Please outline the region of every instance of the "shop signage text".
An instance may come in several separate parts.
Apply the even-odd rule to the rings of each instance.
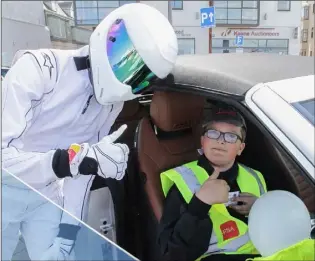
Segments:
[[[281,35],[277,32],[272,32],[256,31],[247,32],[239,31],[234,31],[234,36],[240,36],[238,35],[247,36],[262,36],[277,37]]]
[[[280,35],[280,33],[276,31],[268,29],[262,30],[252,30],[246,29],[248,30],[243,30],[227,29],[221,33],[221,36],[225,37],[230,36],[231,38],[231,36],[235,37],[235,36],[254,37],[279,37]]]
[[[188,33],[187,33],[183,30],[175,30],[175,32],[177,36],[185,37],[189,37],[192,35]]]

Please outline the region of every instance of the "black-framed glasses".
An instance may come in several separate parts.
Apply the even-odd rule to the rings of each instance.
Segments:
[[[211,129],[209,130],[207,130],[204,135],[209,138],[212,139],[216,140],[220,139],[221,136],[223,136],[225,142],[230,143],[236,143],[238,139],[242,142],[242,138],[238,135],[234,133],[226,132],[221,132],[217,130]]]

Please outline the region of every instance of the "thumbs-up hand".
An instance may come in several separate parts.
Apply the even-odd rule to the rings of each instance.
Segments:
[[[99,142],[91,146],[86,156],[96,160],[98,164],[98,169],[97,174],[104,178],[112,178],[120,180],[124,177],[125,171],[127,167],[127,163],[129,154],[129,149],[126,144],[114,143],[123,133],[127,129],[127,125],[122,125],[118,130],[114,132],[110,135],[106,136]]]
[[[115,179],[120,180],[124,177],[128,159],[129,153],[129,149],[127,145],[119,143],[114,143],[123,133],[126,129],[128,125],[122,125],[118,130],[114,132],[110,135],[106,136],[101,140],[97,143],[90,146],[86,143],[80,144],[72,144],[68,150],[69,158],[70,171],[73,177],[77,177],[79,174],[86,175],[98,175],[104,178],[111,178]]]
[[[224,203],[228,202],[228,196],[230,188],[226,182],[226,181],[218,179],[218,177],[220,173],[219,171],[215,169],[211,176],[207,179],[196,194],[196,195],[200,200],[209,205]]]
[[[123,124],[120,128],[111,134],[104,137],[100,142],[105,143],[113,143],[124,133],[127,128],[127,125],[125,124]]]

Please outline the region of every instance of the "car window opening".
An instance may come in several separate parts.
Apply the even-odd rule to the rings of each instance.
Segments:
[[[302,114],[302,116],[315,126],[315,99],[308,99],[310,100],[306,100],[292,103],[291,104],[298,112]]]

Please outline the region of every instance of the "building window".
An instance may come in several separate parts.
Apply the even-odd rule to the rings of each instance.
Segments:
[[[56,39],[61,39],[66,40],[67,38],[67,26],[70,30],[69,24],[64,20],[59,17],[55,16],[47,15],[46,20],[50,30],[50,35]]]
[[[289,43],[288,39],[244,39],[244,43],[242,47],[241,47],[244,53],[251,53],[256,52],[267,53],[288,54]],[[235,53],[237,48],[234,38],[228,39],[214,38],[212,41],[212,53]]]
[[[97,6],[97,1],[75,1],[76,8],[90,8],[88,7],[92,8],[92,7],[96,8]]]
[[[313,38],[314,34],[314,27],[312,27],[311,32],[311,38]]]
[[[308,20],[309,18],[309,6],[305,6],[303,9],[303,18],[304,20]]]
[[[301,56],[306,56],[306,50],[304,49],[302,49],[300,53]]]
[[[312,50],[311,52],[310,50],[310,56],[314,55],[313,54]]]
[[[236,1],[232,0],[228,1],[224,1],[218,0],[219,1],[214,1],[214,5],[216,9],[216,23],[223,25],[258,25],[259,19],[259,1]]]
[[[313,4],[313,12],[315,15],[315,4]]]
[[[117,8],[125,4],[131,3],[135,3],[137,1],[104,1],[98,0],[100,1],[74,1],[75,5],[75,16],[76,24],[85,25],[96,25],[100,23],[102,19],[106,16],[111,12],[113,8]]]
[[[119,2],[121,1],[97,1],[97,3],[98,7],[107,8],[118,8],[119,6]]]
[[[171,6],[173,10],[183,10],[183,1],[179,1],[175,0],[176,1],[171,1]]]
[[[291,5],[291,1],[278,1],[278,11],[290,11]]]
[[[228,40],[223,40],[223,46],[224,48],[228,48],[230,44],[230,41]]]
[[[178,38],[178,53],[179,55],[190,54],[195,54],[195,38]]]
[[[302,42],[307,42],[308,38],[308,29],[303,29],[302,32]]]

